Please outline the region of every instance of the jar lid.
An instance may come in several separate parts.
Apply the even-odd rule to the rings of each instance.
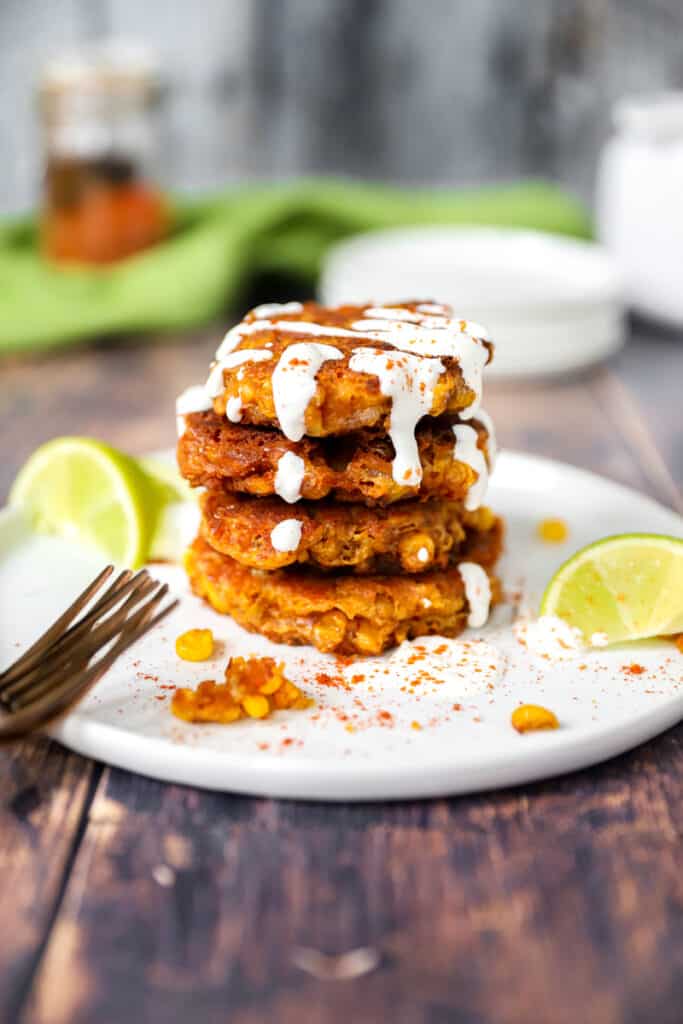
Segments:
[[[44,69],[40,81],[41,96],[48,104],[72,93],[153,97],[158,93],[160,84],[159,63],[157,56],[153,50],[142,44],[119,38],[109,38],[63,54],[51,60]]]

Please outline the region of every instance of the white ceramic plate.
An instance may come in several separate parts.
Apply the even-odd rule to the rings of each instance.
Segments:
[[[325,258],[319,289],[323,303],[335,305],[361,296],[379,302],[394,302],[398,296],[439,297],[458,310],[467,310],[468,319],[484,323],[496,341],[496,357],[487,372],[490,377],[565,373],[578,370],[614,354],[623,344],[622,305],[618,276],[606,251],[593,242],[514,228],[436,226],[386,229],[354,236],[331,247]]]
[[[422,683],[403,693],[390,673],[372,684],[350,682],[350,676],[368,670],[362,661],[347,670],[348,689],[313,683],[315,673],[339,674],[335,661],[310,649],[281,647],[246,632],[190,595],[181,568],[154,566],[156,576],[167,579],[182,601],[180,609],[116,665],[83,704],[53,731],[65,746],[103,761],[161,779],[222,790],[290,798],[333,800],[394,799],[448,795],[527,782],[595,764],[654,736],[683,717],[683,657],[671,642],[657,641],[586,653],[573,661],[553,663],[532,656],[513,638],[513,605],[499,608],[486,628],[471,635],[465,672],[455,667],[442,684]],[[502,453],[491,484],[489,503],[508,519],[507,553],[502,566],[504,584],[517,600],[534,606],[551,573],[573,550],[601,536],[625,531],[654,531],[683,536],[683,521],[675,513],[625,488],[569,466],[521,454]],[[102,564],[98,557],[60,540],[32,535],[13,511],[0,513],[0,665],[7,665],[58,614]],[[169,711],[170,687],[220,676],[228,654],[275,654],[318,703],[315,710],[281,713],[264,722],[244,721],[230,726],[189,725],[174,718]],[[224,648],[211,663],[192,664],[177,660],[173,638],[189,627],[211,627]],[[562,725],[558,731],[519,736],[510,726],[510,713],[519,702],[541,703],[555,711]],[[551,547],[537,540],[534,532],[541,517],[563,515],[571,530],[568,543]],[[494,646],[502,669],[496,676],[480,637]],[[624,667],[636,663],[645,669],[635,676]],[[473,667],[483,667],[480,685]]]

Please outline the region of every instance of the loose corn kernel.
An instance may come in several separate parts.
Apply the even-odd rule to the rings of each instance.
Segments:
[[[540,539],[547,543],[561,543],[567,540],[569,533],[568,527],[564,520],[557,518],[547,518],[538,523],[537,532]]]
[[[550,710],[542,706],[530,704],[518,706],[513,712],[511,718],[511,725],[520,733],[537,730],[556,729],[560,726],[556,715]]]
[[[270,711],[270,706],[267,697],[260,695],[253,695],[249,696],[245,696],[242,701],[242,706],[247,715],[252,718],[260,719],[266,717]]]
[[[192,629],[176,637],[175,645],[176,653],[181,659],[189,661],[201,661],[209,659],[212,655],[214,650],[214,638],[211,629]]]

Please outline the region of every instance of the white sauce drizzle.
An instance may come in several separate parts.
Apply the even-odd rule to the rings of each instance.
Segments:
[[[316,376],[324,361],[342,358],[343,354],[338,348],[314,342],[303,342],[291,345],[282,354],[272,374],[272,391],[275,408],[281,430],[289,440],[299,441],[305,433],[305,415],[308,405],[316,390]]]
[[[186,416],[191,413],[196,412],[206,411],[212,408],[212,402],[204,385],[193,385],[184,390],[178,397],[176,401],[176,421],[178,437],[182,437],[186,428]]]
[[[284,332],[292,332],[322,337],[347,337],[359,340],[363,340],[357,331],[328,325],[324,325],[308,321],[291,321],[278,321],[271,325],[276,330]],[[367,340],[371,340],[368,335]]]
[[[474,470],[477,474],[477,479],[470,487],[465,502],[465,508],[469,511],[476,511],[481,505],[487,489],[488,479],[488,468],[484,454],[477,445],[477,433],[474,428],[466,424],[456,424],[452,428],[455,439],[455,444],[453,454],[454,459],[464,463]]]
[[[381,393],[393,400],[388,433],[394,446],[395,456],[392,465],[392,477],[398,483],[405,486],[418,486],[423,478],[415,434],[415,428],[419,420],[432,409],[434,386],[445,368],[440,360],[406,353],[399,355],[375,349],[362,347],[355,350],[349,362],[351,371],[371,374],[378,377]]]
[[[239,423],[242,419],[242,412],[243,406],[241,397],[237,396],[229,398],[226,404],[226,415],[229,420],[234,423]]]
[[[244,336],[272,328],[272,322],[268,320],[257,320],[249,323],[240,323],[236,325],[227,332],[217,350],[214,358],[219,361],[229,354],[234,351]]]
[[[273,356],[271,351],[264,349],[243,349],[230,353],[214,363],[209,375],[206,385],[207,392],[213,399],[221,394],[224,386],[223,375],[224,370],[236,367],[248,362],[258,362],[270,360]]]
[[[476,418],[486,429],[488,436],[487,448],[488,452],[488,461],[491,473],[495,467],[497,459],[498,449],[496,434],[494,424],[490,415],[480,407],[476,414]]]
[[[292,313],[299,313],[303,311],[302,303],[295,301],[284,303],[270,303],[262,304],[254,308],[251,312],[258,320],[270,319],[274,316]]]
[[[520,621],[514,624],[515,635],[520,643],[527,647],[529,653],[552,660],[564,660],[573,658],[585,649],[583,634],[578,627],[573,627],[559,617],[552,615],[544,615],[533,621]]]
[[[304,478],[305,464],[303,459],[291,451],[287,451],[279,458],[275,478],[275,492],[285,501],[291,504],[297,502],[301,496],[301,486]]]
[[[420,312],[416,312],[398,307],[369,307],[364,311],[363,320],[355,322],[357,323],[376,322],[389,320],[407,322],[416,324],[420,324],[426,319]]]
[[[295,519],[286,519],[277,524],[271,532],[270,537],[272,546],[276,551],[283,552],[288,552],[295,551],[298,547],[300,542],[302,530],[302,521]]]
[[[479,628],[485,624],[488,618],[491,599],[490,581],[485,571],[480,565],[470,562],[462,562],[459,566],[459,570],[465,589],[465,594],[469,605],[468,626],[472,628]]]
[[[441,304],[429,303],[423,303],[417,306],[417,309],[421,312],[432,315],[441,315],[448,316],[452,315],[452,309],[449,307]]]
[[[303,308],[300,302],[262,304],[253,310],[255,320],[237,325],[227,332],[219,347],[205,387],[207,400],[217,397],[223,388],[223,371],[246,362],[268,360],[273,355],[266,348],[235,350],[245,336],[267,330],[311,335],[315,337],[340,337],[380,342],[407,354],[405,358],[392,360],[394,367],[387,366],[386,354],[371,348],[356,348],[348,364],[353,371],[371,373],[379,378],[381,392],[392,400],[390,433],[396,452],[392,470],[394,479],[401,484],[419,485],[422,475],[414,434],[417,421],[432,410],[434,383],[445,368],[438,358],[419,358],[445,356],[457,360],[466,386],[474,393],[473,402],[460,414],[466,421],[477,413],[481,399],[482,377],[488,354],[483,342],[490,338],[486,330],[476,323],[454,318],[449,307],[434,303],[425,303],[412,310],[389,306],[368,307],[350,329],[306,321],[270,319],[286,313],[300,313]],[[281,430],[289,439],[297,441],[304,435],[306,410],[316,388],[315,377],[324,360],[343,358],[343,352],[331,345],[296,342],[283,351],[272,375],[273,398]],[[235,399],[230,402],[227,416],[235,423],[241,419],[242,407]],[[477,508],[481,499],[475,498],[485,487],[485,473],[472,489],[471,508]],[[481,419],[493,437],[490,418],[482,413]],[[243,376],[243,368],[238,371],[238,380]],[[495,454],[495,437],[491,445]]]
[[[461,412],[462,419],[469,419],[476,413],[481,401],[483,371],[489,356],[483,341],[490,340],[488,333],[481,325],[462,319],[456,319],[443,315],[428,316],[389,307],[370,307],[365,314],[365,318],[354,322],[353,327],[373,339],[410,353],[428,356],[446,356],[457,360],[465,383],[475,396],[469,407]]]

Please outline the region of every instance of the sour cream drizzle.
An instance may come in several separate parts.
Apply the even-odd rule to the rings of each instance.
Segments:
[[[302,312],[304,306],[299,302],[294,301],[285,303],[270,303],[262,304],[254,308],[251,312],[258,320],[268,320],[275,316]]]
[[[461,412],[462,419],[470,419],[477,412],[481,400],[483,371],[488,358],[488,352],[483,342],[489,340],[488,332],[479,324],[462,319],[457,320],[442,313],[432,315],[391,307],[371,307],[365,310],[363,319],[354,322],[353,327],[374,340],[381,341],[403,351],[419,355],[451,357],[457,360],[465,383],[475,396],[469,407]]]
[[[483,370],[488,358],[486,330],[477,323],[454,318],[449,307],[434,303],[422,303],[414,311],[390,306],[368,307],[350,329],[303,320],[280,320],[277,316],[300,313],[304,306],[295,302],[264,304],[253,309],[254,320],[237,325],[228,331],[219,347],[205,387],[188,389],[192,396],[185,401],[185,412],[206,410],[223,389],[223,371],[247,363],[272,359],[269,348],[235,350],[245,336],[269,330],[321,337],[340,337],[379,342],[403,353],[397,356],[371,347],[356,347],[349,360],[350,370],[378,376],[381,393],[393,400],[389,431],[396,453],[391,472],[397,484],[419,486],[422,474],[414,431],[420,418],[431,412],[435,382],[445,369],[440,357],[457,359],[466,386],[475,394],[470,406],[460,413],[464,421],[477,415],[489,432],[489,457],[492,466],[495,455],[495,436],[490,418],[480,408]],[[344,357],[337,347],[317,342],[293,342],[281,355],[272,374],[273,401],[281,430],[290,440],[299,441],[305,432],[305,413],[316,389],[316,375],[324,361]],[[467,507],[475,510],[481,503],[488,475],[486,461],[469,434],[460,426],[454,429],[459,459],[468,462],[479,476],[469,495]],[[236,423],[242,419],[242,401],[236,398],[228,401],[227,417]]]
[[[497,459],[498,449],[496,434],[494,424],[490,415],[480,407],[476,414],[476,419],[483,424],[487,432],[488,438],[487,444],[488,460],[490,471],[493,471]]]
[[[415,428],[419,420],[431,410],[435,385],[444,368],[440,360],[407,353],[396,354],[376,349],[362,347],[355,350],[349,362],[350,370],[377,376],[381,393],[392,399],[392,405],[388,432],[395,450],[395,457],[392,463],[392,477],[398,483],[405,486],[418,486],[423,478],[415,434]]]
[[[459,566],[459,570],[465,589],[465,595],[469,605],[468,626],[472,628],[479,628],[485,624],[488,618],[491,600],[491,591],[489,579],[485,571],[480,565],[470,562],[462,562]]]
[[[305,464],[303,459],[291,451],[287,451],[279,458],[275,478],[275,492],[285,501],[290,504],[298,501],[301,496],[301,486],[304,478]]]
[[[212,407],[212,403],[207,393],[205,386],[201,385],[193,385],[184,390],[178,397],[176,401],[176,421],[178,437],[182,437],[186,428],[186,416],[193,412],[206,411]]]
[[[211,399],[221,394],[224,386],[223,377],[223,370],[239,366],[247,362],[258,362],[271,360],[273,356],[272,351],[265,349],[241,349],[225,356],[215,362],[209,374],[206,385],[207,392]]]
[[[242,399],[238,396],[234,396],[229,398],[226,404],[226,415],[229,420],[234,423],[239,423],[242,418]]]
[[[343,354],[338,348],[314,342],[304,342],[291,345],[283,352],[272,374],[272,391],[275,408],[281,430],[288,439],[299,442],[305,432],[305,415],[308,405],[316,390],[316,376],[324,361],[341,359]]]
[[[272,328],[272,322],[267,319],[259,319],[254,321],[246,323],[239,323],[229,330],[224,337],[216,352],[215,358],[218,362],[236,349],[243,337],[253,333],[257,333]]]
[[[484,454],[477,444],[477,433],[475,429],[467,424],[456,424],[452,428],[455,439],[455,444],[453,454],[454,459],[466,464],[477,473],[477,480],[471,485],[465,500],[465,508],[469,511],[475,511],[480,507],[484,498],[488,483],[488,468]]]
[[[283,520],[274,527],[270,534],[271,544],[276,551],[283,552],[288,552],[295,551],[298,547],[300,542],[302,530],[302,522],[294,518]]]

